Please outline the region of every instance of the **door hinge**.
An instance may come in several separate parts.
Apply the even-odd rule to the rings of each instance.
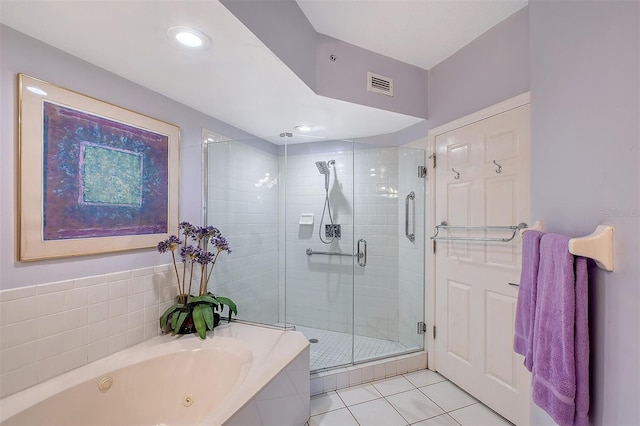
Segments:
[[[432,248],[434,255],[436,252],[436,242],[434,239],[432,242]]]
[[[424,166],[418,166],[418,177],[421,178],[425,178],[427,175],[427,168]]]
[[[432,159],[432,168],[436,169],[436,154],[434,153],[435,154],[431,154],[428,158]]]
[[[421,322],[423,321],[417,323],[417,334],[424,334],[426,331],[426,326],[425,322]]]
[[[432,334],[434,340],[436,337],[436,326],[434,326],[436,325],[432,326]]]

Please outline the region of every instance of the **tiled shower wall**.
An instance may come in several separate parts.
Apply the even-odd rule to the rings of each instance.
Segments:
[[[261,323],[274,324],[278,321],[278,275],[278,160],[276,156],[257,147],[238,141],[209,143],[208,148],[208,179],[207,224],[218,227],[230,243],[232,254],[222,253],[215,267],[209,288],[214,293],[231,298],[238,305],[238,318]]]
[[[286,257],[286,323],[350,333],[354,327],[356,334],[392,340],[398,340],[398,251],[397,204],[398,162],[397,149],[370,148],[353,150],[349,142],[344,147],[323,152],[288,155],[286,159],[286,199],[281,193],[281,208],[286,208],[286,223],[281,223],[280,230],[286,229],[286,254],[281,252],[281,257]],[[325,197],[324,178],[315,166],[315,161],[336,160],[335,168],[331,168],[329,198],[335,223],[342,225],[342,237],[328,245],[320,242],[318,235]],[[306,249],[354,254],[359,238],[367,239],[368,258],[366,267],[355,266],[351,257],[317,255],[306,256]],[[314,214],[313,226],[299,224],[300,214]],[[284,157],[280,166],[285,169]],[[355,218],[355,236],[352,230]]]
[[[72,280],[42,284],[0,291],[0,398],[136,344],[159,334],[159,317],[173,302],[177,293],[175,273],[171,264]]]
[[[286,177],[286,195],[281,195],[281,205],[285,205],[286,215],[282,217],[281,227],[286,245],[281,251],[286,263],[286,323],[338,331],[351,332],[353,295],[352,288],[353,261],[351,257],[317,255],[307,256],[306,249],[354,254],[352,225],[353,197],[352,179],[353,161],[349,143],[342,151],[313,154],[289,155],[281,160],[281,169]],[[330,167],[329,196],[334,223],[341,225],[342,236],[329,244],[321,244],[318,235],[325,197],[325,181],[314,162],[335,160],[335,167]],[[313,225],[299,225],[301,214],[313,214]],[[327,211],[324,224],[330,224]]]
[[[397,341],[399,332],[398,277],[398,148],[372,148],[356,144],[355,154],[355,191],[356,207],[355,211],[356,231],[356,239],[363,238],[367,241],[368,254],[367,265],[363,268],[355,266],[355,305],[354,309],[355,333],[359,335]]]
[[[232,298],[239,305],[239,318],[270,324],[284,323],[349,333],[353,330],[359,335],[398,341],[404,332],[403,344],[416,340],[416,314],[407,312],[410,308],[421,314],[421,296],[422,259],[415,259],[416,245],[404,240],[404,193],[415,181],[416,159],[410,154],[402,158],[400,149],[358,144],[340,141],[289,146],[287,154],[276,155],[254,146],[235,141],[209,144],[207,223],[219,227],[230,242],[234,253],[222,256],[213,276],[212,291]],[[325,198],[324,177],[319,172],[314,162],[334,160],[329,186],[329,196],[334,222],[342,226],[342,237],[329,244],[322,244],[318,236]],[[366,267],[359,267],[352,257],[316,255],[307,256],[306,249],[354,254],[359,238],[367,239],[368,258]],[[302,214],[313,214],[313,225],[299,224]],[[419,211],[415,219],[419,228],[423,213]],[[408,270],[399,272],[400,261]],[[326,211],[324,224],[330,222]]]

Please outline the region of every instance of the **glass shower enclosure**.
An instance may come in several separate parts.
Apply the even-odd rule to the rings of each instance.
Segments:
[[[205,223],[219,228],[231,243],[232,253],[219,262],[212,281],[214,291],[232,298],[238,304],[238,319],[281,327],[292,327],[304,333],[311,343],[311,369],[316,371],[422,350],[423,338],[418,326],[424,319],[424,215],[425,179],[418,174],[426,158],[423,150],[372,143],[366,139],[322,141],[286,134],[279,138],[228,141],[205,131],[204,143],[205,189]]]

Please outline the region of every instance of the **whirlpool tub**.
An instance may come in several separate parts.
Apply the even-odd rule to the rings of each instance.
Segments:
[[[237,425],[242,426],[265,425],[304,425],[309,417],[309,343],[301,333],[267,328],[239,323],[220,325],[204,341],[193,335],[177,337],[160,336],[69,372],[0,400],[0,425]]]

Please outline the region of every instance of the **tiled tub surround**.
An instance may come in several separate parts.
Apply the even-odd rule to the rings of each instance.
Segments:
[[[175,338],[170,335],[158,336],[138,345],[56,377],[46,383],[40,384],[0,400],[0,424],[12,424],[153,425],[157,424],[258,425],[302,425],[309,417],[309,344],[301,333],[266,328],[234,322],[224,324],[209,332],[210,337],[202,341],[195,334]],[[105,376],[110,377],[112,385],[99,390],[99,384]],[[186,395],[191,395],[191,403],[187,404]]]
[[[173,265],[158,266],[58,282],[42,284],[0,291],[0,398],[8,395],[146,340],[159,334],[158,318],[173,302],[177,293]]]

